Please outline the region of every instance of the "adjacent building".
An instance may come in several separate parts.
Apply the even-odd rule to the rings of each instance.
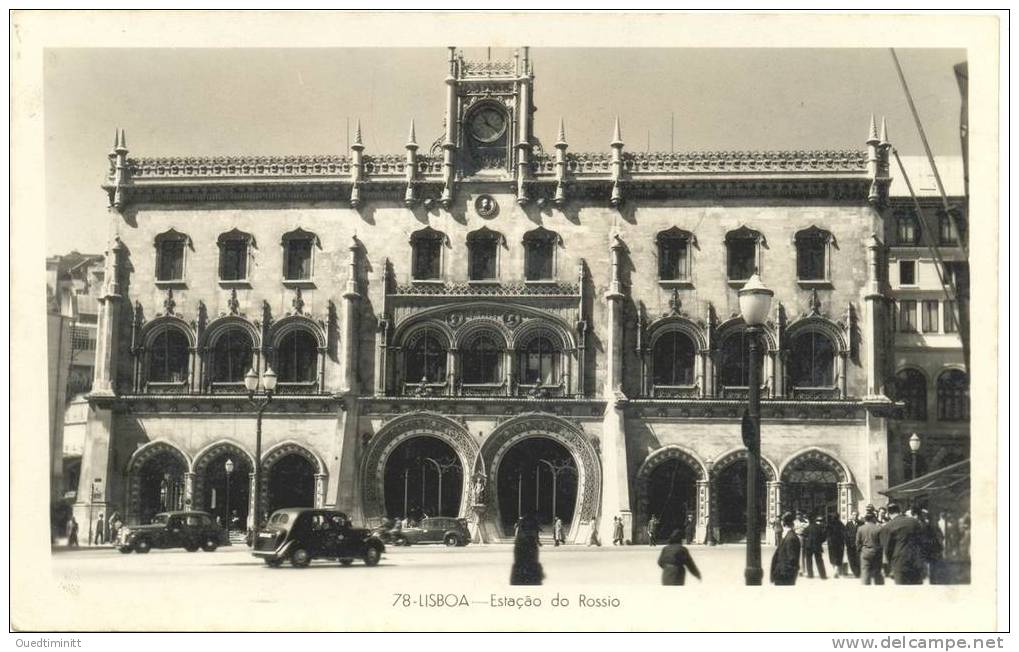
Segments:
[[[764,334],[761,514],[771,520],[784,508],[844,516],[877,498],[900,468],[898,409],[888,395],[902,351],[888,278],[889,144],[883,128],[861,116],[860,151],[637,153],[626,150],[619,120],[607,126],[605,152],[573,153],[561,119],[555,144],[543,145],[533,136],[533,72],[526,47],[510,62],[474,62],[451,49],[444,87],[444,134],[432,147],[419,145],[413,123],[403,153],[367,152],[359,125],[347,154],[272,157],[134,158],[118,132],[105,183],[116,237],[107,254],[78,503],[79,518],[117,508],[130,521],[146,520],[158,511],[191,506],[252,521],[250,472],[260,464],[263,509],[297,505],[337,506],[360,520],[441,515],[469,518],[480,541],[508,540],[521,513],[564,519],[570,541],[585,542],[596,527],[609,540],[614,516],[623,517],[629,538],[639,540],[652,513],[664,534],[688,522],[698,540],[739,540],[745,533],[745,456],[739,426],[747,394],[747,347],[736,292],[756,271],[776,293]],[[262,456],[255,460],[255,412],[243,380],[272,368],[279,383],[264,416]]]

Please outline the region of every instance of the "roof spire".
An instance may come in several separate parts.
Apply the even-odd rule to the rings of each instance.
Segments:
[[[889,140],[888,140],[886,120],[883,115],[881,120],[880,135],[880,144],[889,144]]]
[[[612,146],[622,146],[623,142],[621,137],[621,133],[620,122],[618,114],[615,119],[613,138]]]
[[[356,123],[353,142],[352,147],[360,146],[363,147],[362,138],[362,133],[361,126],[359,118]]]
[[[557,140],[556,145],[566,145],[566,138],[563,118],[560,117]]]
[[[873,112],[870,116],[868,143],[875,143],[879,142],[876,124]]]
[[[408,139],[407,146],[417,146],[416,140],[415,127],[415,123],[412,118],[410,126],[410,130]]]

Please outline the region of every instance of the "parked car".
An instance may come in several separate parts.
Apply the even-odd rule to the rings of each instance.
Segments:
[[[384,543],[367,529],[352,527],[349,517],[345,513],[334,510],[303,508],[289,508],[276,511],[270,517],[265,527],[256,533],[252,555],[262,559],[269,567],[278,567],[288,559],[293,567],[307,567],[314,558],[337,559],[343,566],[349,566],[356,559],[360,559],[368,566],[376,566],[385,550]]]
[[[392,531],[391,535],[394,545],[404,546],[427,543],[443,543],[448,546],[463,546],[468,544],[471,539],[466,519],[447,517],[425,517],[418,523]]]
[[[142,554],[147,553],[154,548],[164,549],[181,547],[190,552],[201,549],[208,552],[215,551],[224,539],[225,534],[208,513],[195,511],[175,511],[156,514],[152,523],[145,525],[131,525],[122,527],[114,544],[121,552],[127,554],[133,551]]]

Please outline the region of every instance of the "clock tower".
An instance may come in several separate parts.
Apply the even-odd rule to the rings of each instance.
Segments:
[[[532,132],[532,116],[535,109],[532,103],[533,74],[526,46],[509,61],[474,61],[465,59],[462,53],[450,47],[447,112],[446,121],[448,126],[446,148],[454,150],[456,180],[516,181],[520,191],[527,176],[533,139]]]

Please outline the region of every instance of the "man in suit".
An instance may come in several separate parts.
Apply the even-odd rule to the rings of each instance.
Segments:
[[[786,511],[781,518],[783,533],[781,540],[774,553],[771,561],[770,574],[771,582],[776,585],[795,585],[799,570],[800,550],[800,543],[799,538],[794,531],[794,517],[792,513]]]
[[[804,531],[804,545],[806,549],[805,557],[806,561],[806,572],[808,578],[813,578],[813,562],[816,562],[819,575],[821,579],[827,579],[826,571],[822,556],[823,548],[823,544],[826,538],[826,534],[823,522],[823,517],[818,516]]]
[[[876,513],[872,510],[867,510],[864,519],[864,524],[857,529],[856,536],[856,545],[860,560],[862,583],[866,585],[874,584],[879,585],[884,585],[884,577],[882,571],[882,550],[880,536],[882,527],[877,522]]]
[[[880,536],[882,548],[896,584],[905,585],[922,584],[925,562],[924,550],[925,546],[923,527],[917,519],[901,514],[899,506],[895,503],[890,503],[887,509],[890,519],[882,528]]]
[[[857,532],[861,524],[858,513],[854,511],[845,526],[845,539],[847,560],[851,571],[854,577],[860,577],[860,552],[857,546]]]

